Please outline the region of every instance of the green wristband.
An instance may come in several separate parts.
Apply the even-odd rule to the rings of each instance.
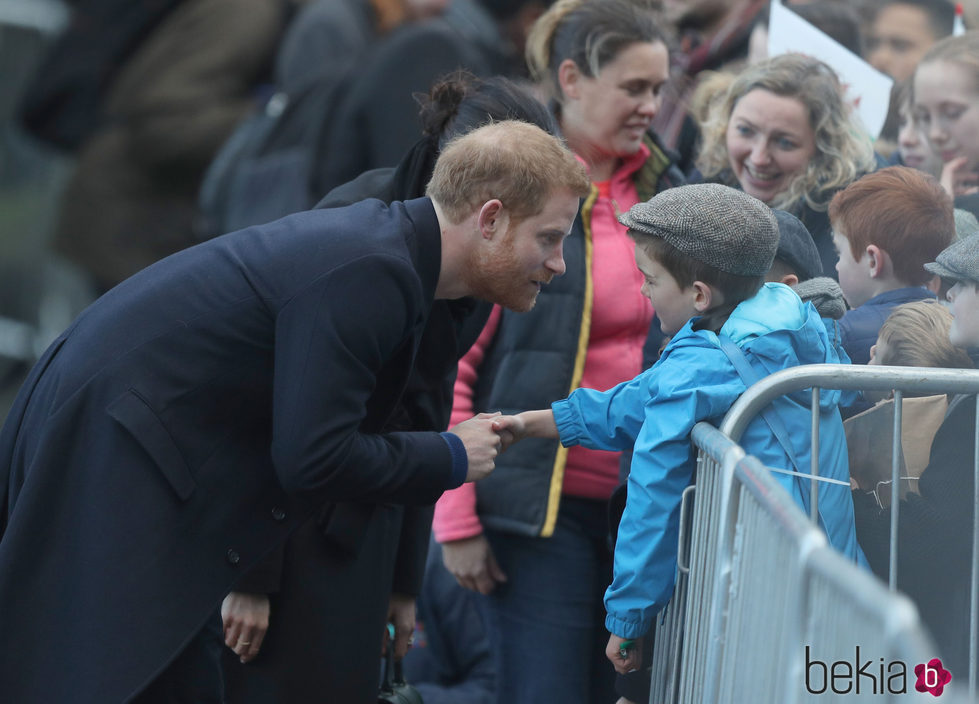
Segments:
[[[619,654],[621,658],[626,659],[629,657],[629,651],[635,648],[637,644],[636,640],[632,639],[626,639],[621,642],[619,649]]]

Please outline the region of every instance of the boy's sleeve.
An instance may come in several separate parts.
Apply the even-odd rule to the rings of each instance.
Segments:
[[[588,389],[577,389],[567,399],[551,404],[562,445],[566,447],[577,445],[592,449],[617,451],[632,448],[644,420],[644,406],[649,394],[645,379],[649,371],[604,392]]]
[[[672,355],[671,364],[659,365],[650,385],[648,402],[644,405],[645,419],[637,438],[628,483],[628,496],[615,547],[613,582],[605,593],[606,629],[622,638],[635,638],[648,633],[655,615],[669,601],[675,581],[680,500],[683,490],[689,485],[696,460],[689,434],[696,422],[721,418],[742,389],[734,379],[704,379],[704,362],[693,356],[705,352],[701,349]]]

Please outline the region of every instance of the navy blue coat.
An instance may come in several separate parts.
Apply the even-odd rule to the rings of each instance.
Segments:
[[[227,235],[169,257],[124,282],[97,301],[51,346],[28,378],[0,434],[0,631],[9,647],[0,648],[0,681],[5,702],[102,702],[125,701],[151,681],[201,627],[242,573],[283,540],[308,511],[337,500],[385,500],[429,504],[453,483],[450,447],[437,432],[373,434],[388,423],[410,372],[438,280],[441,252],[439,225],[429,199],[390,205],[370,200],[344,209],[311,211]]]

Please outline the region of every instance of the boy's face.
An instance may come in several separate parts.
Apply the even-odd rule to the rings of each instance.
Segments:
[[[679,331],[691,317],[701,314],[695,305],[696,293],[693,287],[681,288],[671,274],[655,259],[647,254],[643,247],[637,244],[635,248],[636,265],[645,278],[640,291],[652,304],[659,317],[662,332],[667,335],[672,335]]]
[[[949,333],[951,343],[957,347],[968,349],[979,347],[979,294],[976,283],[968,281],[964,282],[956,282],[947,293],[947,297],[953,317]]]
[[[848,239],[834,227],[833,234],[833,241],[839,255],[839,259],[836,265],[839,278],[839,283],[847,302],[852,309],[861,305],[874,296],[871,286],[873,282],[867,264],[867,256],[865,252],[858,260],[853,257]]]

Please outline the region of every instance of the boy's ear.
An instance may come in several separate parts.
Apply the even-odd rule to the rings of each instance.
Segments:
[[[874,279],[879,278],[890,270],[890,258],[886,251],[875,245],[871,244],[866,247],[865,254],[868,260],[867,264],[870,277]]]
[[[502,234],[506,232],[509,220],[509,218],[505,208],[499,199],[493,199],[484,203],[480,209],[477,216],[477,227],[481,236],[485,239],[492,239],[498,233]]]
[[[719,291],[714,290],[707,284],[699,280],[693,282],[692,287],[694,299],[693,303],[695,310],[699,313],[703,313],[715,306],[723,303],[723,298]]]
[[[791,287],[797,285],[799,282],[799,276],[793,273],[789,273],[791,274],[786,274],[781,277],[780,283]]]

